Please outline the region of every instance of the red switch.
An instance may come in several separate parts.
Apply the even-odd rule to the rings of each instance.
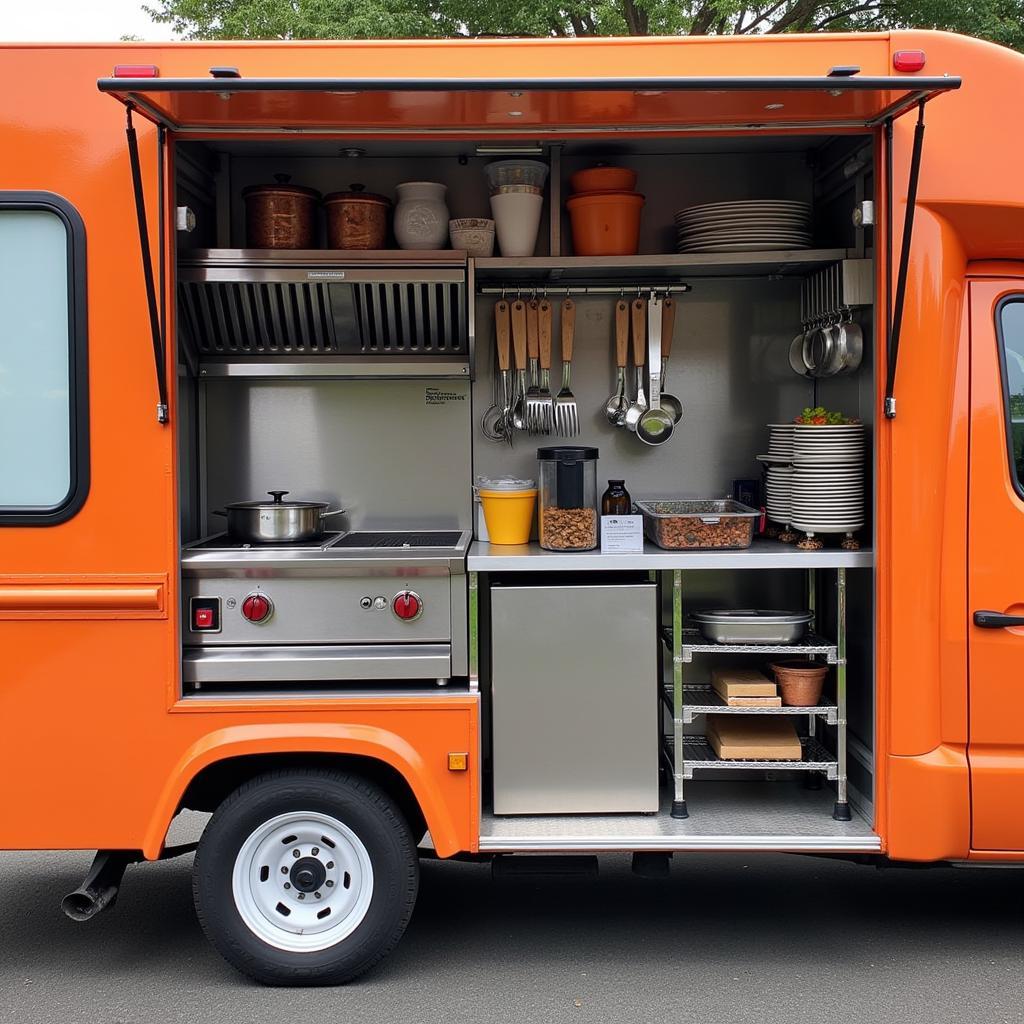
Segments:
[[[272,610],[272,604],[269,598],[262,594],[257,593],[248,595],[242,602],[241,610],[244,617],[249,621],[255,623],[262,623],[268,619]]]
[[[423,609],[422,599],[413,591],[404,591],[396,595],[392,603],[392,607],[396,616],[405,621],[411,621],[419,617]]]
[[[190,598],[190,615],[191,631],[196,632],[220,632],[220,602],[218,598],[201,598]]]

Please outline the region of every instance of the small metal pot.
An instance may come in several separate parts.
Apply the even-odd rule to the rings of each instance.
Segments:
[[[272,502],[256,501],[229,503],[224,510],[216,513],[227,517],[228,534],[233,540],[245,543],[261,544],[299,543],[320,540],[324,534],[323,519],[346,512],[342,509],[328,511],[328,503],[311,501],[283,501],[289,491],[267,491],[273,498]]]

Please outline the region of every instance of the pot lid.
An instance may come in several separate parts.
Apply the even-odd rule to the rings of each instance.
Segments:
[[[290,184],[291,176],[286,174],[275,174],[275,184],[267,184],[248,186],[242,191],[243,199],[250,196],[263,194],[272,195],[280,194],[306,196],[317,200],[321,197],[319,192],[311,188]]]
[[[282,490],[266,492],[272,497],[273,501],[261,500],[227,503],[224,508],[232,510],[288,508],[297,509],[308,508],[312,509],[317,508],[322,509],[328,507],[329,502],[323,501],[305,501],[301,500],[285,501],[283,497],[291,492]]]
[[[361,202],[369,204],[391,206],[391,200],[384,195],[365,192],[365,185],[353,182],[350,186],[350,191],[340,191],[331,193],[325,196],[323,202],[328,205],[337,202]]]

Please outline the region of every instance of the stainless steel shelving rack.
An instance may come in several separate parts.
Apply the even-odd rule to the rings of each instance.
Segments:
[[[672,717],[672,735],[666,739],[665,752],[673,777],[672,817],[687,818],[685,783],[701,770],[751,771],[786,770],[821,772],[837,784],[833,818],[842,821],[851,819],[847,788],[847,664],[846,567],[841,565],[835,568],[836,601],[835,642],[830,642],[813,631],[801,643],[781,646],[704,644],[696,631],[684,628],[682,568],[672,569],[672,620],[661,636],[672,654],[672,680],[661,693]],[[751,708],[725,706],[708,686],[684,685],[684,670],[696,654],[775,654],[822,656],[836,667],[836,703],[811,707]],[[707,714],[808,715],[808,735],[801,738],[803,755],[800,761],[766,760],[724,760],[717,756],[704,736],[685,735],[684,726]],[[834,754],[817,738],[816,727],[819,719],[836,728],[836,750]],[[811,612],[816,612],[817,569],[807,569],[808,601]]]

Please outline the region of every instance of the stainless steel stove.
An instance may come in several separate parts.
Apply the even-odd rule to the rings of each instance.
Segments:
[[[333,532],[316,542],[263,545],[240,544],[220,533],[187,546],[182,553],[184,646],[183,674],[186,686],[192,690],[309,683],[395,682],[429,679],[442,684],[468,673],[465,561],[470,532],[418,530]]]

